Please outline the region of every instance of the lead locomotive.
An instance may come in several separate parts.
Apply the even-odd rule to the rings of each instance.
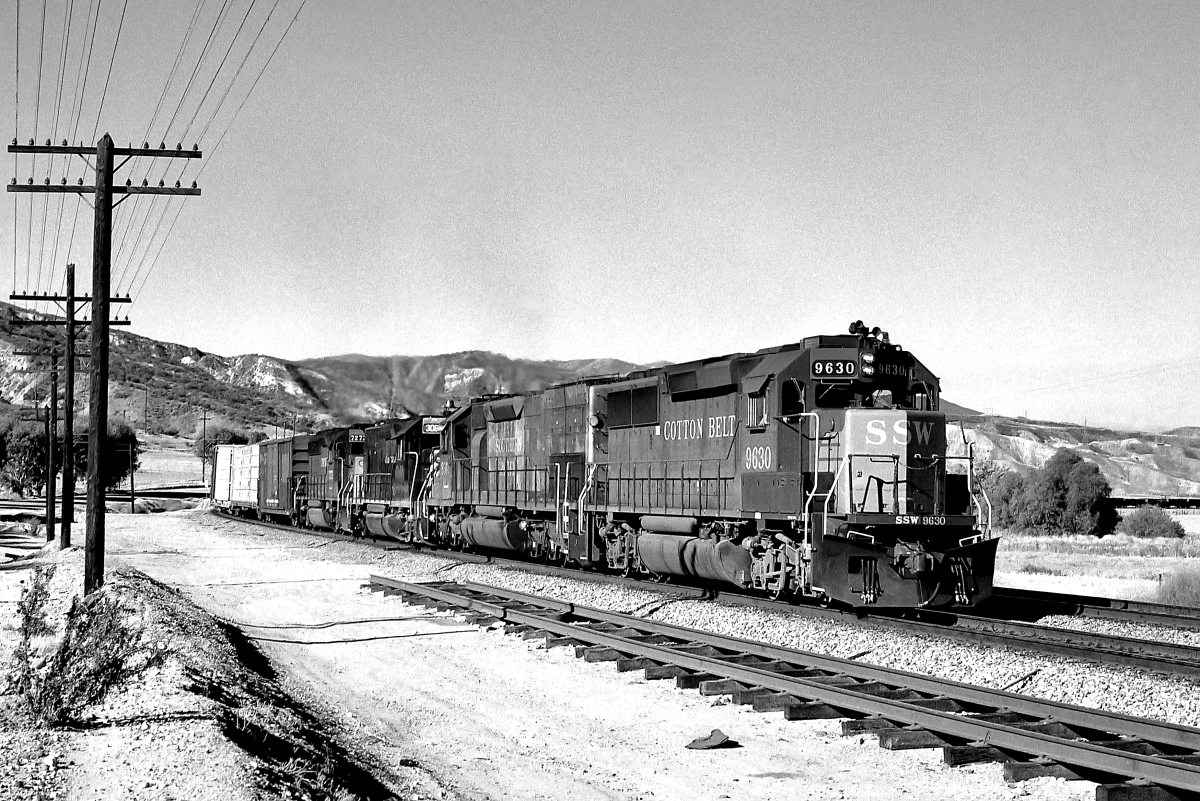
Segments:
[[[380,426],[323,432],[308,439],[311,496],[296,492],[293,517],[313,525],[455,547],[519,552],[533,558],[650,577],[691,577],[760,590],[777,597],[805,597],[852,606],[916,607],[977,604],[990,596],[997,540],[990,535],[988,502],[973,484],[972,455],[949,456],[937,377],[878,329],[869,330],[858,320],[847,335],[811,337],[797,344],[549,387],[543,391],[477,398],[443,416],[377,431]],[[294,473],[290,487],[304,483]],[[383,447],[394,452],[389,466]]]

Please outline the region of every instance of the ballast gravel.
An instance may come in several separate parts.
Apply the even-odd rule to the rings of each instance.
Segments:
[[[808,617],[755,607],[673,597],[668,584],[657,590],[643,590],[587,580],[540,575],[511,567],[458,562],[442,556],[404,551],[387,551],[379,561],[380,574],[403,580],[469,581],[635,615],[682,626],[924,674],[1070,704],[1193,726],[1200,725],[1200,682],[1127,667],[1094,663],[1008,648],[956,642],[948,639],[857,626],[834,620]],[[1079,624],[1079,618],[1046,618],[1043,625]],[[1123,633],[1097,626],[1096,633]],[[340,547],[355,547],[354,543],[340,543]],[[1113,621],[1083,621],[1106,624]]]
[[[1045,617],[1037,621],[1039,625],[1056,627],[1109,636],[1115,636],[1166,643],[1196,648],[1200,648],[1200,630],[1192,629],[1183,629],[1166,626],[1081,616],[1054,615]]]
[[[306,540],[332,561],[370,564],[373,572],[403,581],[469,581],[645,617],[673,624],[844,658],[1075,705],[1192,726],[1200,726],[1200,682],[1134,668],[1090,662],[1027,651],[867,627],[762,608],[671,596],[671,585],[649,585],[646,590],[578,578],[547,576],[507,566],[464,562],[436,553],[398,549],[230,522],[218,525],[253,531],[267,541]],[[1120,622],[1058,617],[1041,620],[1044,625],[1066,625],[1109,634],[1104,625],[1131,626]]]

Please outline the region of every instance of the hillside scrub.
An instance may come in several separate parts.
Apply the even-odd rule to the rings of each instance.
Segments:
[[[1142,505],[1121,520],[1118,531],[1140,538],[1162,537],[1167,538],[1183,538],[1186,533],[1184,527],[1162,508],[1150,505]]]
[[[1042,534],[1079,534],[1099,536],[1113,532],[1117,515],[1104,503],[1111,493],[1111,488],[1097,466],[1067,449],[1056,453],[1043,468],[1025,476],[1011,471],[997,470],[991,466],[977,470],[977,476],[993,505],[995,524],[1002,528],[1023,532]]]

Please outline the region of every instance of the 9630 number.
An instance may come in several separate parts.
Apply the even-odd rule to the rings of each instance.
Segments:
[[[858,365],[856,361],[847,359],[820,359],[812,361],[812,376],[816,378],[854,378],[858,372]]]

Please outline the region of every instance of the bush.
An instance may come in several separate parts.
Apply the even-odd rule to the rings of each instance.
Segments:
[[[1055,454],[1043,468],[1026,477],[1011,471],[998,474],[988,470],[980,482],[993,504],[994,521],[999,527],[1039,534],[1071,534],[1102,535],[1111,532],[1116,522],[1116,514],[1107,504],[1111,489],[1098,467],[1070,450],[1062,450]]]
[[[215,460],[216,445],[242,445],[250,443],[250,436],[245,432],[225,426],[215,426],[207,431],[206,438],[197,440],[193,447],[193,453],[210,462]]]
[[[1125,450],[1131,453],[1142,455],[1148,455],[1152,453],[1154,449],[1149,445],[1144,443],[1135,441],[1125,445]]]
[[[1159,585],[1156,598],[1159,603],[1196,608],[1200,608],[1200,571],[1194,568],[1181,568],[1167,575]]]
[[[1160,507],[1145,505],[1136,509],[1121,521],[1120,531],[1134,537],[1145,538],[1157,537],[1178,538],[1183,538],[1186,532],[1183,526]]]

